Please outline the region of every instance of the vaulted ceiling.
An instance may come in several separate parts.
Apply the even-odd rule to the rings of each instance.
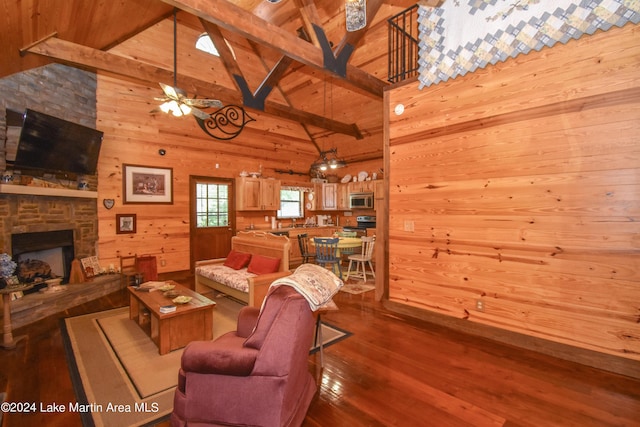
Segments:
[[[387,79],[388,18],[415,4],[415,0],[367,0],[367,27],[357,32],[346,32],[344,0],[283,0],[275,4],[265,0],[127,0],[107,1],[85,0],[13,0],[4,2],[0,49],[0,78],[52,62],[63,63],[156,86],[160,82],[171,84],[174,79],[174,56],[173,11],[177,9],[177,86],[199,97],[220,99],[226,104],[245,104],[263,111],[264,115],[299,123],[316,149],[321,149],[320,141],[327,137],[340,147],[341,154],[353,160],[367,160],[382,157],[382,98]],[[195,50],[195,40],[207,31],[221,53],[218,57]],[[441,3],[423,0],[423,4]]]

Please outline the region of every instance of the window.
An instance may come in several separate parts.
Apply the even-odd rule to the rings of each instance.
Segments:
[[[198,38],[196,42],[196,48],[202,51],[210,54],[215,56],[219,56],[218,51],[210,37],[207,33],[202,33]]]
[[[304,214],[303,208],[304,194],[302,190],[285,189],[281,189],[280,194],[280,208],[277,212],[277,218],[303,218]]]
[[[209,227],[225,227],[229,225],[229,186],[225,184],[196,183],[196,227],[200,228]]]

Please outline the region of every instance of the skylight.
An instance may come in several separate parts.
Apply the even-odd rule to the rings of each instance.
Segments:
[[[202,51],[210,54],[215,56],[219,56],[218,50],[213,43],[211,39],[207,33],[202,33],[198,38],[196,44],[196,48]]]

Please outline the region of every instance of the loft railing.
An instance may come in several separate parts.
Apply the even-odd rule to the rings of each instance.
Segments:
[[[392,17],[388,21],[389,35],[388,64],[388,81],[392,83],[396,83],[418,74],[419,42],[418,38],[419,34],[417,20],[418,6],[417,4]]]

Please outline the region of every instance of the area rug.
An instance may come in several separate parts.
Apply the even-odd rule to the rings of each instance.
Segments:
[[[65,319],[61,325],[70,372],[78,403],[78,409],[84,426],[130,426],[149,425],[168,419],[173,408],[173,400],[182,349],[159,356],[157,347],[136,323],[128,318],[128,307],[116,309]],[[235,329],[237,314],[243,305],[229,298],[208,296],[217,302],[213,320],[213,330],[214,338]],[[348,337],[350,333],[322,322],[322,334],[325,347]],[[311,343],[310,353],[318,351],[319,347]]]
[[[357,284],[345,284],[339,291],[344,292],[352,294],[359,294],[367,292],[375,289],[375,285]]]

